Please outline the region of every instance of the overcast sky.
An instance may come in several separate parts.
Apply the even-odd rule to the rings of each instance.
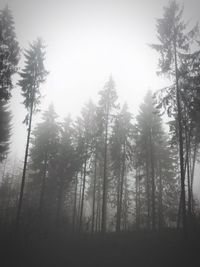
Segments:
[[[45,96],[41,109],[47,108],[48,104],[53,102],[57,113],[63,117],[70,113],[75,116],[79,113],[81,108],[89,98],[97,101],[98,92],[103,86],[111,73],[116,83],[116,88],[121,102],[127,101],[131,110],[136,114],[139,105],[146,91],[150,88],[154,90],[163,87],[167,81],[156,75],[158,59],[156,52],[151,50],[148,44],[157,42],[155,26],[156,18],[162,17],[163,7],[169,1],[161,0],[142,0],[136,1],[132,0],[98,0],[70,0],[12,0],[8,1],[0,0],[0,9],[7,3],[12,10],[15,21],[17,37],[22,48],[27,48],[30,41],[35,40],[38,36],[43,38],[47,46],[45,66],[50,73],[46,82],[42,87],[42,92]],[[13,111],[13,142],[11,146],[12,154],[18,157],[23,157],[25,141],[25,126],[21,124],[25,116],[20,95],[20,89],[16,87],[13,91],[13,98],[11,102],[11,107]],[[193,25],[199,20],[200,0],[184,0],[185,10],[184,14],[186,21]],[[23,65],[23,56],[20,64]]]

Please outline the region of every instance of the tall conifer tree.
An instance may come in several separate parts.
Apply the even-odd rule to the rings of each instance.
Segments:
[[[20,216],[22,204],[23,194],[25,182],[27,162],[28,157],[29,145],[31,131],[32,123],[32,119],[33,113],[37,111],[38,104],[40,103],[41,94],[40,91],[40,85],[44,82],[47,75],[47,71],[45,70],[44,63],[45,57],[44,46],[41,39],[37,39],[36,41],[31,44],[29,50],[26,50],[24,54],[25,58],[25,65],[24,69],[20,73],[21,78],[18,83],[22,90],[22,96],[25,98],[23,103],[28,112],[25,118],[24,122],[28,127],[27,139],[26,146],[23,171],[19,200],[17,212],[17,226],[18,228]]]

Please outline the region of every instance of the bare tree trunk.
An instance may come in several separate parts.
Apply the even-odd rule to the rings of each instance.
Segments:
[[[196,160],[197,150],[197,143],[196,138],[195,136],[194,150],[192,159],[192,163],[191,176],[191,188],[190,186],[191,192],[191,196],[192,204],[191,202],[192,212],[194,212],[194,205],[193,190],[194,175],[195,167]]]
[[[105,233],[106,231],[107,213],[107,155],[108,137],[108,120],[109,112],[107,111],[106,119],[105,134],[104,154],[104,164],[103,181],[103,190],[102,207],[102,214],[101,229],[102,233]]]
[[[80,232],[82,229],[82,219],[83,215],[84,201],[85,191],[86,175],[87,163],[87,159],[85,159],[84,166],[83,180],[82,193],[81,203],[80,214],[79,230]]]
[[[135,211],[136,209],[136,228],[139,229],[140,229],[140,169],[139,169],[137,170],[136,171],[136,195],[135,197],[136,207]]]
[[[125,174],[124,179],[124,202],[123,209],[124,213],[123,211],[124,215],[124,225],[123,230],[125,231],[127,230],[128,214],[128,204],[127,206],[128,200],[128,192],[127,181],[127,177]]]
[[[152,228],[154,231],[155,227],[155,179],[154,162],[154,157],[153,146],[152,135],[152,131],[150,134],[150,141],[151,157],[151,186],[152,196],[151,194],[152,200]]]
[[[181,229],[180,228],[181,220],[181,211],[182,213],[181,208],[181,202],[182,204],[181,199],[182,199],[181,192],[180,192],[179,207],[178,207],[177,222],[177,230]]]
[[[180,94],[178,79],[178,74],[177,57],[176,44],[176,40],[174,40],[174,47],[175,65],[175,69],[176,89],[176,95],[178,118],[178,125],[179,131],[178,129],[179,139],[179,154],[180,162],[181,182],[181,206],[182,220],[184,236],[186,239],[187,235],[187,223],[186,210],[185,191],[185,184],[184,167],[184,163],[183,144],[182,125],[181,109]]]
[[[146,169],[146,198],[147,214],[147,229],[150,229],[150,186],[149,181],[150,183],[149,174],[149,155],[148,150],[147,148],[146,150],[146,154],[145,159],[146,167],[145,165]],[[145,143],[146,149],[147,147],[148,145],[145,139]]]
[[[33,108],[33,101],[34,103],[33,99],[31,103],[30,114],[28,130],[26,146],[25,153],[24,163],[23,170],[22,179],[21,183],[20,194],[18,204],[16,219],[16,228],[18,231],[19,227],[20,219],[21,214],[22,204],[24,190],[26,174],[27,164],[28,154],[30,138],[32,122]]]
[[[117,220],[118,224],[117,225],[117,230],[118,232],[121,231],[121,225],[122,209],[123,193],[124,184],[125,168],[125,164],[126,148],[125,142],[124,140],[123,151],[123,155],[122,170],[120,185],[119,203],[119,207],[117,216]]]
[[[79,220],[80,223],[80,215],[81,205],[82,193],[83,179],[83,170],[81,167],[80,185],[79,188],[79,196],[78,211],[78,216],[77,216]]]
[[[93,189],[93,196],[92,211],[92,233],[94,233],[94,228],[95,216],[95,212],[96,196],[96,184],[97,168],[97,150],[95,153],[95,157],[94,170],[94,174]]]
[[[162,173],[161,162],[159,159],[159,228],[161,229],[163,226],[163,188]]]
[[[120,169],[118,175],[117,179],[118,177],[117,181],[118,179],[117,184],[117,205],[116,220],[116,232],[120,231],[119,230],[119,219],[120,221],[119,213],[120,197],[120,186],[121,182]]]
[[[189,154],[190,148],[190,141],[188,136],[187,127],[185,130],[185,135],[186,151],[186,162],[187,178],[188,194],[188,215],[189,219],[188,217],[189,221],[192,215],[191,198],[191,190],[190,173],[190,164],[189,160],[190,156]]]
[[[96,213],[95,229],[95,231],[98,231],[96,232],[100,231],[100,222],[99,224],[100,220],[101,207],[101,203],[100,194],[101,190],[100,185],[101,187],[100,183],[100,179],[98,179],[98,185],[97,198]]]
[[[102,231],[101,228],[101,223],[102,219],[101,215],[102,215],[101,211],[101,207],[102,203],[101,204],[100,190],[99,193],[99,199],[98,212],[98,216],[97,220],[98,218],[97,222],[98,226],[97,225],[98,232]]]
[[[76,228],[76,224],[77,210],[77,193],[78,177],[78,170],[77,173],[75,177],[75,187],[74,196],[74,200],[73,215],[72,222],[73,232],[74,232]]]

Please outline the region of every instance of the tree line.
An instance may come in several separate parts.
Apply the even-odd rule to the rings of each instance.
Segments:
[[[21,89],[25,107],[27,112],[24,122],[27,127],[27,139],[23,169],[21,181],[17,175],[3,172],[2,180],[0,188],[0,215],[2,227],[14,226],[30,229],[37,227],[43,230],[54,227],[64,227],[78,233],[87,231],[91,233],[113,231],[117,232],[142,228],[155,230],[165,227],[182,227],[186,236],[190,228],[195,227],[197,211],[193,190],[195,168],[198,158],[200,137],[199,133],[200,103],[200,46],[198,25],[188,31],[182,17],[183,9],[173,0],[164,10],[163,17],[157,20],[156,28],[159,44],[151,44],[152,48],[159,52],[160,56],[159,62],[160,74],[168,76],[172,85],[157,91],[154,95],[150,90],[145,96],[143,102],[140,106],[138,115],[133,116],[126,103],[119,105],[115,82],[111,76],[99,92],[97,104],[90,101],[82,108],[80,116],[73,120],[69,116],[63,120],[59,118],[51,104],[43,114],[42,121],[32,129],[32,116],[37,112],[41,97],[40,89],[48,74],[44,66],[45,56],[45,48],[41,39],[34,41],[24,53],[25,62],[23,70],[18,71],[18,66],[20,50],[16,37],[13,18],[8,6],[0,12],[0,123],[0,160],[4,162],[9,148],[11,114],[8,109],[8,105],[13,85],[12,76],[18,72],[19,76],[18,85]],[[163,112],[167,112],[169,131],[166,131],[162,118]]]

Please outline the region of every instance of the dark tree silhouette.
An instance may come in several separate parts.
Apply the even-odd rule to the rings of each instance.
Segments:
[[[41,95],[40,90],[40,85],[44,82],[47,75],[47,71],[45,69],[44,64],[45,54],[44,50],[44,46],[41,39],[37,39],[36,41],[31,44],[29,50],[26,50],[24,54],[25,58],[25,66],[20,75],[21,79],[18,83],[22,90],[22,96],[25,98],[23,103],[28,112],[24,121],[25,124],[28,125],[27,141],[26,146],[25,154],[23,171],[22,178],[20,193],[16,219],[17,227],[19,226],[19,222],[21,211],[23,195],[25,181],[26,173],[27,162],[29,147],[30,136],[31,132],[32,120],[33,113],[37,111],[37,107],[40,102]]]
[[[160,53],[160,58],[159,62],[160,72],[174,77],[174,85],[171,89],[175,89],[176,95],[176,110],[178,126],[179,157],[180,159],[181,193],[181,199],[182,223],[185,237],[187,235],[187,226],[186,209],[185,186],[185,176],[184,157],[183,134],[183,117],[182,115],[184,111],[181,99],[181,80],[180,63],[182,59],[182,55],[188,52],[190,47],[191,41],[194,37],[196,30],[196,26],[191,32],[186,32],[186,24],[182,20],[183,7],[181,9],[176,1],[171,1],[168,6],[164,8],[164,13],[163,18],[157,20],[157,33],[160,44],[154,44],[150,46]]]
[[[59,135],[60,127],[57,121],[57,115],[54,109],[53,105],[50,105],[47,111],[43,112],[43,119],[41,123],[37,124],[32,133],[30,153],[30,167],[33,172],[30,176],[31,176],[31,182],[32,194],[34,193],[35,195],[37,206],[39,222],[42,226],[45,213],[45,216],[47,214],[46,210],[50,203],[51,204],[50,196],[53,194],[49,188],[51,188],[51,182],[49,178],[50,174],[51,166],[55,160],[57,154],[59,143]]]
[[[117,202],[116,225],[116,231],[119,232],[121,228],[123,201],[125,194],[125,178],[131,166],[130,162],[132,161],[133,149],[132,143],[133,139],[133,126],[131,122],[132,116],[130,112],[128,111],[128,107],[126,103],[125,103],[122,108],[120,112],[116,117],[113,128],[111,139],[111,151],[113,166],[113,171],[116,178],[117,176]]]
[[[103,130],[104,140],[104,160],[103,181],[103,188],[102,209],[102,220],[101,229],[104,234],[106,232],[107,212],[107,194],[108,186],[107,169],[107,165],[108,157],[107,159],[108,149],[108,144],[109,134],[110,122],[112,118],[112,110],[117,107],[115,103],[117,99],[117,95],[115,89],[115,85],[113,80],[111,76],[108,81],[105,85],[103,89],[99,93],[101,97],[100,101],[99,102],[99,108],[101,113],[102,119]]]
[[[12,77],[17,71],[17,67],[19,60],[19,54],[20,50],[19,45],[16,38],[14,23],[13,17],[10,10],[7,5],[3,10],[0,11],[0,161],[2,161],[5,157],[9,147],[11,114],[8,109],[6,102],[10,99],[11,95],[11,90],[13,87]]]
[[[14,22],[12,14],[7,5],[3,10],[0,11],[0,100],[5,99],[3,100],[8,100],[11,96],[11,89],[13,88],[12,77],[17,71],[17,67],[19,60],[19,54],[20,50],[18,42],[16,38]]]

